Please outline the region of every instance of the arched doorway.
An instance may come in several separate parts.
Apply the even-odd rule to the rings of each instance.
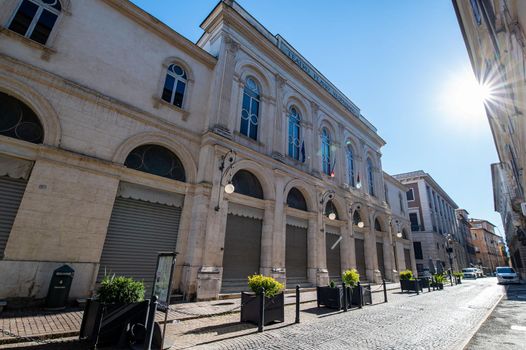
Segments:
[[[0,155],[0,259],[3,258],[6,245],[27,184],[28,179],[32,168],[33,162],[7,156]],[[44,129],[37,115],[23,102],[5,93],[0,92],[0,135],[32,143],[39,144],[43,143],[44,137]]]
[[[308,221],[301,213],[307,211],[307,203],[301,191],[294,187],[290,189],[287,198],[287,203],[288,207],[294,209],[288,213],[296,213],[299,215],[287,215],[286,233],[285,262],[287,288],[293,288],[298,284],[303,287],[310,286],[307,273],[308,263],[308,243],[307,239]]]
[[[330,225],[326,225],[325,235],[326,245],[326,256],[327,268],[330,280],[333,280],[337,282],[341,281],[342,268],[341,267],[341,241],[342,239],[339,227]],[[340,218],[338,211],[332,200],[329,200],[326,205],[324,213],[327,217],[333,213],[335,216],[334,220],[339,220]]]
[[[164,251],[175,251],[184,196],[179,194],[164,191],[131,183],[121,182],[118,191],[113,208],[101,257],[98,277],[98,281],[102,280],[105,273],[125,276],[144,281],[149,294],[154,278],[158,253]],[[180,160],[173,152],[162,146],[153,144],[138,146],[127,157],[124,164],[128,168],[183,182],[186,178],[185,171]]]
[[[259,273],[260,268],[261,240],[264,209],[250,207],[236,203],[232,201],[229,202],[223,256],[223,271],[221,293],[230,293],[242,291],[248,289],[247,282],[247,276]],[[240,170],[231,178],[235,193],[258,199],[263,199],[263,190],[259,181],[255,175],[246,170]]]
[[[363,223],[362,217],[359,210],[355,210],[352,217],[353,222],[354,236],[355,250],[356,268],[359,274],[361,279],[366,279],[366,268],[365,251],[365,247],[364,234],[362,228],[360,227]]]
[[[382,238],[379,242],[377,239],[376,244],[377,258],[378,268],[381,273],[382,277],[382,278],[386,278],[385,271],[384,247],[383,240],[383,236]],[[378,233],[382,235],[384,234],[384,229],[379,219],[377,217],[374,222],[375,233]]]

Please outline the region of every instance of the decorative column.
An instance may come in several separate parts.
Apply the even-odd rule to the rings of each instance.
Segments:
[[[313,172],[316,176],[321,176],[322,171],[321,164],[321,157],[319,152],[321,148],[320,141],[320,131],[318,123],[318,118],[319,108],[317,104],[311,101],[312,117],[312,123],[313,125],[311,135],[312,136],[311,141],[308,145],[310,149],[309,154],[311,158],[311,165]]]
[[[285,284],[286,276],[285,256],[286,252],[286,222],[285,199],[285,195],[284,191],[286,178],[275,170],[275,188],[276,198],[274,208],[274,222],[271,252],[271,267],[272,265],[271,276]]]
[[[286,79],[276,73],[276,101],[274,123],[274,129],[270,131],[274,138],[272,144],[272,157],[276,159],[283,160],[287,151],[286,143],[287,137],[287,132],[288,128],[286,126],[287,116],[287,112],[286,107],[283,100],[283,93],[286,82]]]
[[[314,285],[317,285],[318,281],[317,275],[318,267],[317,248],[318,250],[317,238],[319,235],[318,217],[318,213],[310,212],[308,221],[307,244],[308,255],[307,259],[308,273],[308,281]]]
[[[317,261],[316,266],[317,268],[316,285],[319,286],[327,285],[329,281],[329,277],[327,268],[326,251],[326,235],[325,224],[323,218],[323,211],[319,210],[317,214],[317,226],[319,230],[316,235],[317,249]]]
[[[268,276],[272,274],[272,270],[273,264],[272,265],[273,235],[274,227],[275,205],[274,201],[268,200],[265,203],[264,216],[263,221],[261,243],[260,273]],[[281,222],[280,218],[282,217],[282,213],[281,216],[277,219]]]
[[[346,248],[343,250],[343,257],[342,266],[345,270],[350,269],[357,269],[356,260],[355,247],[354,230],[352,218],[352,207],[349,211],[349,215],[346,224],[346,233],[343,237],[342,242],[342,247]]]
[[[383,233],[383,248],[384,260],[385,278],[391,281],[395,281],[398,275],[398,271],[395,272],[395,266],[393,248],[393,238],[392,219],[389,219],[388,232]]]
[[[367,279],[371,282],[377,283],[381,280],[380,273],[378,270],[377,256],[376,247],[376,235],[374,227],[374,214],[369,209],[368,221],[368,225],[369,232],[365,235],[365,239],[364,246],[365,244],[366,275]]]

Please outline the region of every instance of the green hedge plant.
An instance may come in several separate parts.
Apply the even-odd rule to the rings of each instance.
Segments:
[[[434,275],[433,276],[434,282],[438,284],[442,283],[443,284],[446,280],[445,276],[442,274],[436,274]]]
[[[401,280],[412,280],[413,278],[413,274],[411,270],[405,269],[407,270],[402,271],[399,273],[400,279]]]
[[[331,288],[337,288],[336,284],[334,280],[330,280],[328,286]]]
[[[114,304],[112,303],[122,304],[139,302],[145,299],[144,298],[145,290],[143,281],[135,281],[131,278],[112,275],[113,276],[105,275],[97,292],[97,300],[103,303]]]
[[[264,288],[266,297],[272,298],[284,290],[284,285],[279,282],[272,277],[266,276],[259,274],[255,274],[248,277],[248,287],[255,293],[260,295],[262,288]]]
[[[351,270],[346,270],[342,275],[342,279],[344,283],[348,286],[353,287],[357,286],[358,283],[360,279],[360,275],[356,269],[349,269]]]
[[[464,274],[461,272],[454,272],[453,275],[454,276],[458,278],[464,278]]]

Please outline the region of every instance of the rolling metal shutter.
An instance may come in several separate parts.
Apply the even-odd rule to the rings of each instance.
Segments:
[[[98,276],[98,281],[102,280],[105,273],[131,277],[145,282],[148,297],[153,283],[157,260],[158,252],[165,251],[175,251],[177,240],[181,211],[180,207],[148,202],[135,199],[116,197],[101,258]]]
[[[384,258],[383,243],[376,242],[377,255],[378,267],[381,273],[383,279],[384,277],[385,279],[385,271]]]
[[[15,179],[4,176],[0,176],[0,259],[2,259],[4,255],[4,251],[22,198],[27,184],[27,181],[23,179]]]
[[[364,240],[362,239],[355,239],[355,249],[356,263],[356,267],[360,275],[360,280],[365,280],[366,278],[366,268],[365,257]]]
[[[404,257],[405,261],[406,269],[412,270],[411,262],[410,251],[409,249],[404,249]]]
[[[249,217],[244,217],[232,214],[228,214],[227,219],[225,238],[223,261],[222,292],[232,292],[247,289],[247,276],[259,273],[260,264],[262,220]]]
[[[302,279],[306,282],[307,276],[307,229],[290,225],[286,225],[286,257],[285,261],[286,275],[287,278]]]
[[[335,234],[326,232],[326,251],[327,267],[330,280],[341,280],[341,273],[342,275],[341,266],[341,254],[340,256],[341,240],[332,250],[331,247],[340,239],[340,235]]]

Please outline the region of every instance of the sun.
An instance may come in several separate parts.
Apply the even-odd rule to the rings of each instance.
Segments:
[[[472,126],[479,123],[485,126],[485,111],[484,104],[493,98],[493,90],[489,84],[479,83],[475,77],[471,69],[467,68],[445,77],[439,95],[439,99],[438,103],[441,114],[448,120],[455,123],[455,125],[464,124],[468,124]]]

